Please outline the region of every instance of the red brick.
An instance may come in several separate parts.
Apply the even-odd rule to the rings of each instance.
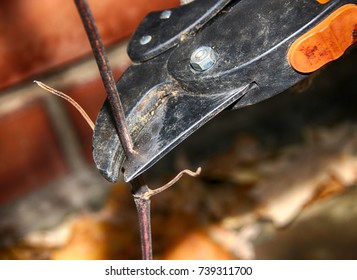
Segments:
[[[53,0],[43,0],[39,1],[27,0],[18,0],[14,1],[0,1],[0,69],[7,69],[0,72],[0,89],[7,87],[30,77],[62,65],[90,52],[89,44],[73,1]],[[178,5],[179,0],[158,0],[154,1],[144,0],[88,0],[95,18],[101,35],[106,44],[110,44],[130,35],[145,15],[150,11],[164,9]]]
[[[0,203],[7,202],[27,193],[52,180],[66,173],[67,169],[65,162],[62,156],[47,114],[41,100],[35,100],[8,114],[0,115]]]
[[[95,80],[82,85],[78,85],[64,89],[64,93],[68,95],[74,99],[86,112],[89,115],[93,122],[95,122],[98,113],[106,97],[105,91],[100,78]],[[86,158],[89,163],[93,163],[92,158],[92,138],[93,132],[92,130],[77,110],[70,104],[66,102],[66,107],[68,111],[71,120],[76,132],[82,151]]]
[[[96,79],[92,81],[88,82],[84,84],[78,84],[66,87],[63,92],[73,98],[86,112],[95,124],[95,122],[98,114],[105,100],[106,96],[105,90],[101,79],[98,72],[98,75]],[[65,105],[69,114],[69,116],[76,131],[81,147],[83,153],[88,162],[92,164],[93,163],[92,156],[92,138],[93,132],[82,116],[80,114],[72,105],[67,102],[66,101]],[[113,69],[113,74],[116,79],[124,72],[125,68],[120,69],[116,68],[117,69]]]

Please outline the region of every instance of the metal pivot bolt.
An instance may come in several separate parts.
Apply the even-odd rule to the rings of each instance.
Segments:
[[[166,10],[162,12],[160,16],[160,19],[169,19],[171,17],[172,11],[168,10]]]
[[[145,45],[149,43],[152,39],[152,36],[148,35],[145,35],[141,37],[140,42],[141,45]]]
[[[197,71],[205,71],[209,69],[215,64],[216,60],[216,55],[213,49],[209,47],[203,46],[198,48],[192,53],[190,60],[190,64],[193,69]]]

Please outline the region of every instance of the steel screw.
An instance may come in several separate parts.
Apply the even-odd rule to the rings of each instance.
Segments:
[[[172,11],[168,10],[166,10],[162,12],[160,16],[160,19],[169,19],[171,17]]]
[[[193,69],[197,71],[205,71],[209,69],[215,64],[216,60],[216,55],[213,49],[209,47],[203,46],[198,48],[192,53],[190,60],[190,64]]]
[[[140,42],[141,45],[145,45],[149,43],[152,39],[152,36],[148,35],[145,35],[141,37]]]

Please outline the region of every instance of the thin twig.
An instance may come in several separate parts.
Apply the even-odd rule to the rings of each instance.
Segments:
[[[195,172],[190,170],[186,169],[182,171],[177,175],[170,181],[166,184],[161,187],[158,188],[153,190],[151,189],[145,194],[145,198],[148,199],[153,196],[162,192],[166,190],[175,184],[184,174],[194,177],[198,176],[201,172],[201,167],[199,167]]]
[[[69,96],[64,93],[57,90],[39,81],[36,81],[35,79],[34,83],[35,83],[40,87],[47,91],[64,99],[74,106],[79,112],[80,113],[91,128],[93,131],[95,126],[92,120],[91,119],[82,107],[73,99]]]

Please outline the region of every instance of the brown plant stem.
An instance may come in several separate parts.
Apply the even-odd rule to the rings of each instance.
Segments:
[[[131,155],[136,152],[133,149],[133,144],[127,126],[125,116],[122,105],[113,75],[108,63],[104,47],[98,32],[91,12],[86,0],[74,0],[90,42],[97,65],[103,81],[111,108],[114,119],[117,132],[127,160],[131,160]],[[192,176],[196,176],[200,174],[201,168],[198,168],[196,172],[188,170],[183,170],[173,179],[162,187],[152,190],[146,184],[142,175],[137,177],[131,181],[132,191],[138,215],[141,241],[142,259],[151,261],[152,257],[151,220],[150,215],[150,200],[151,196],[158,194],[172,186],[175,183],[185,174]],[[36,81],[36,83],[47,90],[56,94],[69,101],[78,109],[75,101],[71,101],[66,95],[43,84]]]
[[[150,196],[147,199],[146,195],[150,190],[144,181],[143,176],[140,176],[131,181],[132,188],[132,192],[138,215],[139,224],[140,232],[141,246],[142,258],[145,260],[152,260],[152,249],[151,226]]]
[[[92,14],[86,0],[74,0],[75,3],[81,18],[90,43],[103,83],[105,88],[112,112],[112,113],[119,138],[124,151],[128,159],[132,153],[134,153],[132,140],[128,131],[123,108],[112,72],[108,62],[103,43],[100,37]]]
[[[130,160],[132,154],[135,153],[130,135],[128,131],[123,108],[119,96],[114,78],[107,59],[102,41],[97,30],[93,16],[86,0],[74,0],[90,42],[95,59],[104,84],[114,119],[117,132],[127,160]],[[139,176],[130,182],[132,186],[132,191],[137,209],[139,220],[143,259],[147,260],[152,259],[151,223],[150,222],[150,200],[144,198],[145,193],[149,191],[149,189],[142,176]]]

